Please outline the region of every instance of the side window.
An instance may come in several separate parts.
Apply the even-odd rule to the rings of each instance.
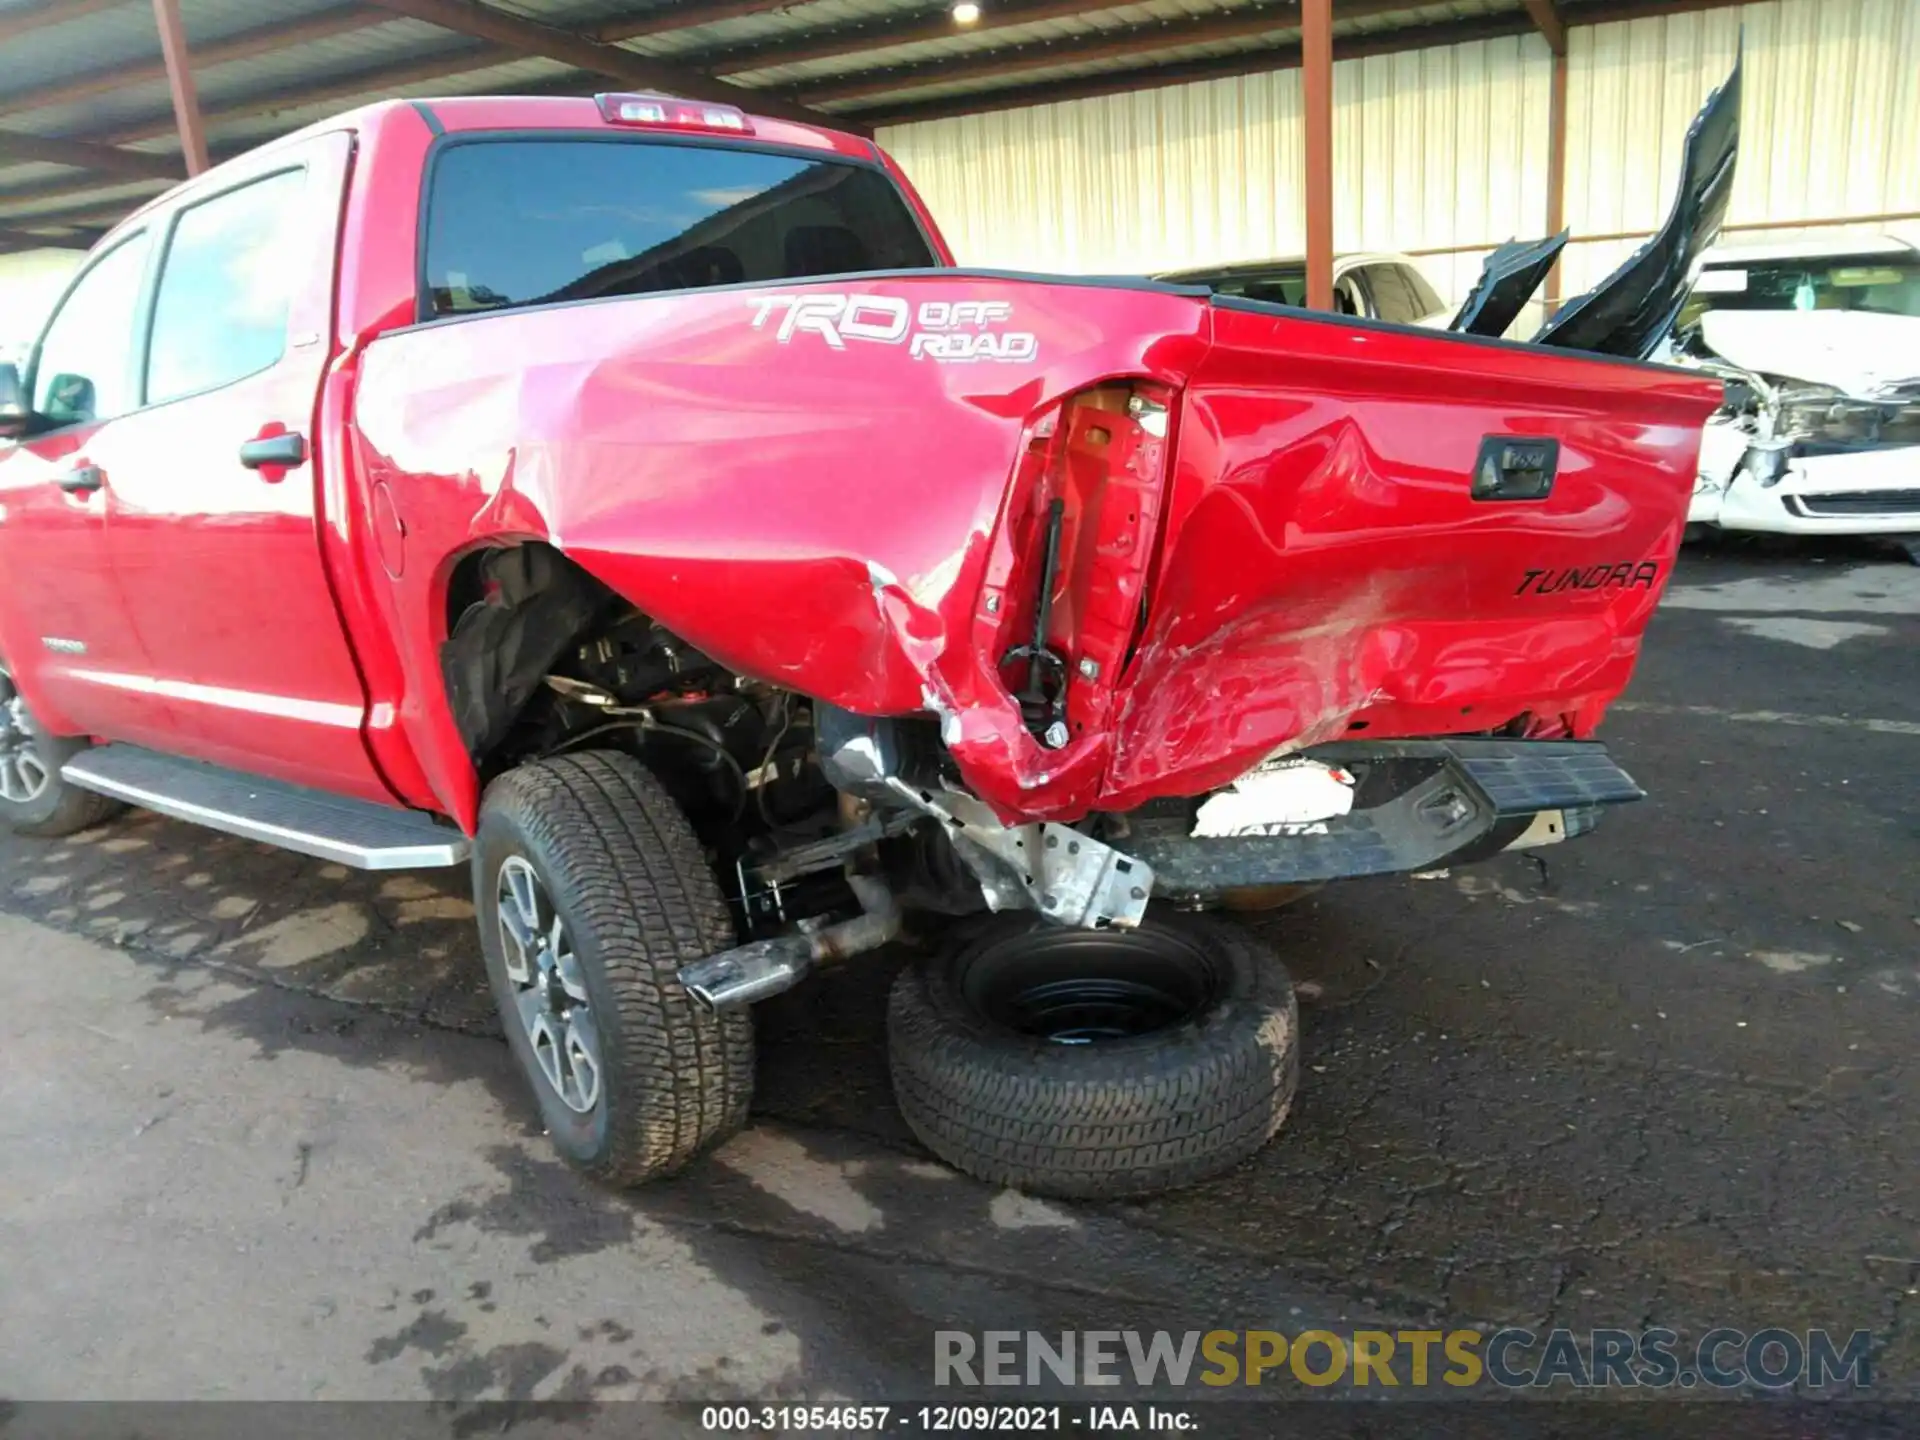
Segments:
[[[146,400],[151,405],[220,387],[270,367],[282,356],[297,261],[306,172],[298,169],[269,176],[180,211],[167,247],[156,293],[148,362]]]
[[[1401,266],[1387,264],[1365,266],[1364,279],[1373,299],[1378,319],[1412,325],[1428,312],[1422,305],[1420,297]]]
[[[93,264],[68,294],[42,336],[35,365],[32,410],[57,426],[112,418],[133,408],[129,363],[134,349],[134,323],[149,242],[144,232],[122,241]]]

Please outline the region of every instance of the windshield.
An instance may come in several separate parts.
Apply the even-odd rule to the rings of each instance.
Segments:
[[[1704,271],[1679,319],[1682,329],[1694,324],[1709,310],[1818,311],[1838,310],[1920,317],[1920,257],[1897,254],[1850,256],[1711,265]]]
[[[932,267],[938,261],[895,185],[877,168],[800,155],[708,145],[562,137],[449,144],[433,161],[427,225],[426,280],[432,315],[443,315],[562,301],[864,271]]]

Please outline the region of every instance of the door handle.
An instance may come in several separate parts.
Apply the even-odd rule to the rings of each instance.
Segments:
[[[255,439],[243,443],[239,451],[240,463],[246,468],[259,470],[269,467],[295,467],[305,462],[307,452],[304,437],[298,433],[291,432]]]
[[[98,466],[82,465],[62,475],[58,482],[61,489],[71,495],[86,496],[102,488],[105,483],[105,474]]]

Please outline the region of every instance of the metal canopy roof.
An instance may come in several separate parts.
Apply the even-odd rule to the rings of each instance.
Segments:
[[[177,6],[205,143],[213,162],[338,111],[378,98],[485,93],[586,93],[606,89],[660,89],[853,129],[1298,65],[1300,0],[979,0],[980,18],[963,26],[946,0],[227,0],[0,0],[0,250],[89,244],[103,228],[187,173],[160,29]],[[1384,53],[1538,30],[1559,51],[1567,25],[1710,8],[1731,0],[1425,0],[1335,0],[1336,58]]]

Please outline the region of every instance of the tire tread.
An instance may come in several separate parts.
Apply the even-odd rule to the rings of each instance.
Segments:
[[[1298,1013],[1292,987],[1280,962],[1235,925],[1205,921],[1206,940],[1240,968],[1252,967],[1251,994],[1228,1002],[1217,1019],[1165,1046],[1038,1050],[1018,1037],[994,1037],[956,1009],[946,986],[930,983],[927,965],[909,966],[896,981],[889,1005],[889,1053],[896,1098],[910,1127],[935,1154],[977,1178],[1023,1190],[1072,1198],[1109,1198],[1179,1188],[1225,1170],[1254,1154],[1279,1130],[1290,1108],[1298,1081]]]
[[[575,922],[590,930],[616,1012],[613,1025],[602,1027],[603,1062],[608,1069],[608,1135],[601,1156],[580,1167],[614,1186],[631,1186],[672,1172],[744,1125],[753,1089],[752,1019],[743,1012],[709,1013],[678,985],[679,967],[734,944],[733,922],[698,840],[675,802],[637,760],[620,752],[588,751],[522,766],[489,787],[485,806],[510,808],[517,823],[545,852]]]

